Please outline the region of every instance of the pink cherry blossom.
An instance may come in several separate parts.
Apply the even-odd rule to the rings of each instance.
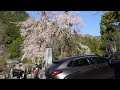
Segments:
[[[67,37],[71,37],[72,31],[71,33],[72,27],[72,26],[79,25],[81,26],[83,23],[82,19],[79,17],[75,17],[74,14],[73,16],[71,11],[70,14],[61,13],[56,11],[57,12],[53,11],[46,11],[46,15],[42,15],[40,19],[38,20],[40,21],[35,21],[34,19],[30,18],[24,22],[20,22],[21,28],[20,32],[21,34],[25,39],[22,46],[23,49],[21,50],[23,54],[21,59],[23,60],[25,58],[31,59],[34,62],[36,58],[39,60],[44,60],[45,58],[45,53],[46,47],[51,46],[52,48],[53,44],[53,40],[56,40],[53,38],[57,38],[58,40],[62,40],[65,36]],[[55,33],[55,37],[54,35]]]

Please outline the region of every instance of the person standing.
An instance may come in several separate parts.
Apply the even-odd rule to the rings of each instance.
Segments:
[[[13,68],[11,68],[10,73],[10,78],[13,78]]]
[[[40,69],[36,68],[34,73],[34,77],[35,79],[39,79],[39,70]]]
[[[40,74],[40,78],[42,79],[46,79],[45,72],[45,67],[43,67]]]
[[[45,72],[46,65],[45,67],[46,63],[44,60],[42,69],[40,73],[40,78],[42,79],[46,79]]]
[[[27,69],[25,68],[24,72],[23,79],[27,79]]]

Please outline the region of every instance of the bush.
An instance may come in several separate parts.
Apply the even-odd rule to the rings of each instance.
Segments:
[[[28,62],[27,58],[26,60],[25,58],[22,62],[23,64],[27,64]]]
[[[4,55],[1,61],[0,59],[0,63],[6,65],[7,64],[6,57]]]
[[[117,59],[120,60],[120,55],[118,55]]]
[[[20,53],[21,55],[20,51],[21,53],[20,49],[22,42],[22,38],[18,38],[14,41],[13,42],[10,46],[9,49],[10,54],[9,58],[11,58],[11,59],[20,57]]]

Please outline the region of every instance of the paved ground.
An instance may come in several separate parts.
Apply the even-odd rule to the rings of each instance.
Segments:
[[[34,79],[34,77],[30,75],[27,75],[27,79]],[[17,77],[11,77],[13,78],[8,78],[11,79],[17,79]]]
[[[34,77],[29,74],[27,75],[27,79],[34,79]],[[13,77],[11,78],[6,78],[9,79],[19,79],[17,77]],[[0,79],[4,79],[2,74],[1,76],[0,74]]]

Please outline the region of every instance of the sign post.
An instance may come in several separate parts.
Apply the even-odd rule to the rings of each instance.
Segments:
[[[52,48],[46,48],[45,61],[45,67],[47,67],[52,64]]]

